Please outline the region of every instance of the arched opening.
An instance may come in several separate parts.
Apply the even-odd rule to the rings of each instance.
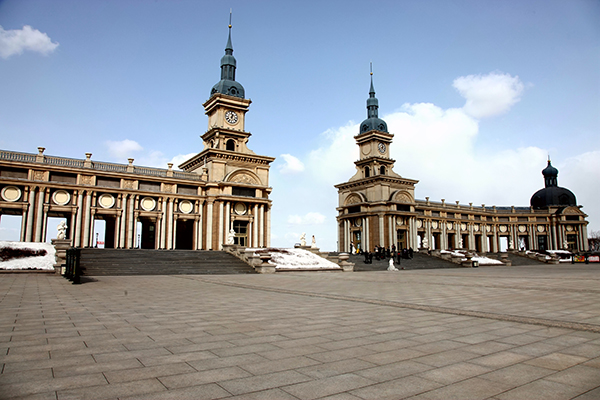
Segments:
[[[231,151],[235,151],[235,141],[232,139],[228,139],[226,143],[226,150]]]
[[[381,166],[380,169],[380,175],[385,175],[386,171],[385,166]]]
[[[367,165],[367,167],[365,167],[365,178],[371,177],[370,176],[370,169]]]

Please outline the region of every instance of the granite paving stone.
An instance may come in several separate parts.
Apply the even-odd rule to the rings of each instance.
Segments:
[[[33,274],[0,274],[0,398],[41,400],[84,399],[331,399],[479,399],[498,400],[530,398],[587,400],[600,398],[600,276],[596,266],[563,264],[467,269],[384,271],[328,274],[314,272],[259,275],[104,276],[77,286],[58,276]]]

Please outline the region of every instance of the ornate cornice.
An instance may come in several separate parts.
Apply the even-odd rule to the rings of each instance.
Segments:
[[[406,178],[397,178],[385,175],[377,175],[373,177],[365,178],[355,181],[342,183],[333,186],[339,190],[348,189],[352,189],[356,188],[369,186],[375,183],[389,183],[407,186],[413,186],[419,182],[418,180],[414,180]]]

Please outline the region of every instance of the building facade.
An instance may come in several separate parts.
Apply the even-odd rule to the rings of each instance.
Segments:
[[[334,186],[338,189],[338,251],[350,251],[352,247],[370,252],[376,246],[417,249],[421,248],[447,250],[452,249],[466,249],[483,253],[503,251],[507,249],[588,251],[586,215],[569,189],[558,187],[557,180],[558,170],[551,166],[550,160],[543,172],[546,187],[533,194],[529,207],[507,207],[462,205],[458,203],[435,202],[426,197],[425,201],[415,199],[415,186],[419,181],[402,177],[393,171],[395,160],[390,158],[390,147],[393,137],[384,121],[378,117],[378,104],[371,75],[371,84],[367,107],[367,118],[359,125],[359,132],[355,139],[359,149],[359,159],[355,162],[357,173],[346,182]]]
[[[57,229],[48,225],[48,217],[64,218],[67,225],[67,237],[75,247],[94,247],[94,225],[97,220],[105,220],[105,248],[187,249],[219,250],[226,241],[231,230],[236,244],[254,247],[269,246],[271,205],[269,179],[269,167],[276,158],[257,155],[246,146],[251,133],[245,131],[245,120],[251,101],[246,99],[243,86],[235,80],[236,63],[231,42],[231,24],[224,56],[221,60],[221,80],[211,89],[210,98],[203,105],[208,116],[208,131],[201,136],[205,148],[200,153],[180,165],[181,171],[173,170],[171,163],[164,169],[135,166],[130,158],[128,164],[98,162],[91,159],[92,153],[87,153],[85,159],[73,159],[45,155],[42,147],[38,148],[38,154],[0,151],[0,215],[21,215],[20,241],[45,242]]]

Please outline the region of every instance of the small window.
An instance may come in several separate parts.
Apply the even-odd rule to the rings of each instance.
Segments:
[[[232,187],[232,195],[236,196],[251,197],[256,197],[256,190],[252,188],[240,187]]]
[[[365,167],[365,178],[371,177],[370,176],[370,169],[369,167]]]
[[[77,176],[76,174],[72,174],[55,172],[51,172],[50,175],[50,181],[53,182],[76,184],[77,182]]]
[[[386,174],[386,170],[384,166],[381,166],[380,169],[380,175],[384,175]]]
[[[229,139],[226,143],[226,150],[231,151],[235,151],[235,141],[233,139]]]

